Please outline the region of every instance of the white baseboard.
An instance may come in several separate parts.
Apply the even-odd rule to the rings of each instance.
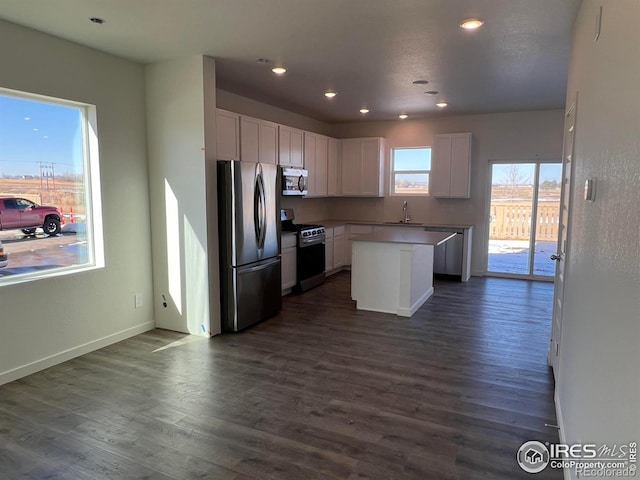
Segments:
[[[0,373],[0,385],[8,383],[77,357],[121,341],[134,336],[156,328],[155,322],[146,322],[146,323],[133,327],[63,351],[7,371]]]
[[[402,307],[398,307],[397,314],[398,316],[407,317],[411,317],[426,301],[428,299],[432,296],[434,292],[434,288],[430,287],[415,303],[408,308]]]

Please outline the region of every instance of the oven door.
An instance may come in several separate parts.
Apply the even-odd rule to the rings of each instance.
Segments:
[[[315,242],[305,243],[299,243],[297,251],[297,281],[296,290],[301,291],[305,291],[319,285],[325,281],[325,245],[324,238]]]

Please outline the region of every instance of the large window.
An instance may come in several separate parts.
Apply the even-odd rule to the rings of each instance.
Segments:
[[[429,181],[431,166],[431,149],[430,147],[392,148],[391,173],[391,182],[390,191],[391,195],[429,195]]]
[[[95,110],[93,106],[73,102],[0,89],[0,240],[8,257],[8,264],[0,270],[0,284],[13,283],[90,268],[99,267],[104,265],[101,230],[98,171],[97,139],[95,131]]]

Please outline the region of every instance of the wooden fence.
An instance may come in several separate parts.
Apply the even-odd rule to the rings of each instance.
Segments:
[[[507,201],[492,202],[490,208],[490,239],[497,240],[529,240],[532,226],[532,208],[531,203]],[[559,201],[540,201],[538,204],[536,224],[536,240],[557,241],[559,220]]]

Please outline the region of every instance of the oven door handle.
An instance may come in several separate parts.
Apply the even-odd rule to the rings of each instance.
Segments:
[[[301,240],[299,243],[299,248],[304,248],[320,244],[324,244],[326,239],[322,238],[322,239],[305,240]]]

